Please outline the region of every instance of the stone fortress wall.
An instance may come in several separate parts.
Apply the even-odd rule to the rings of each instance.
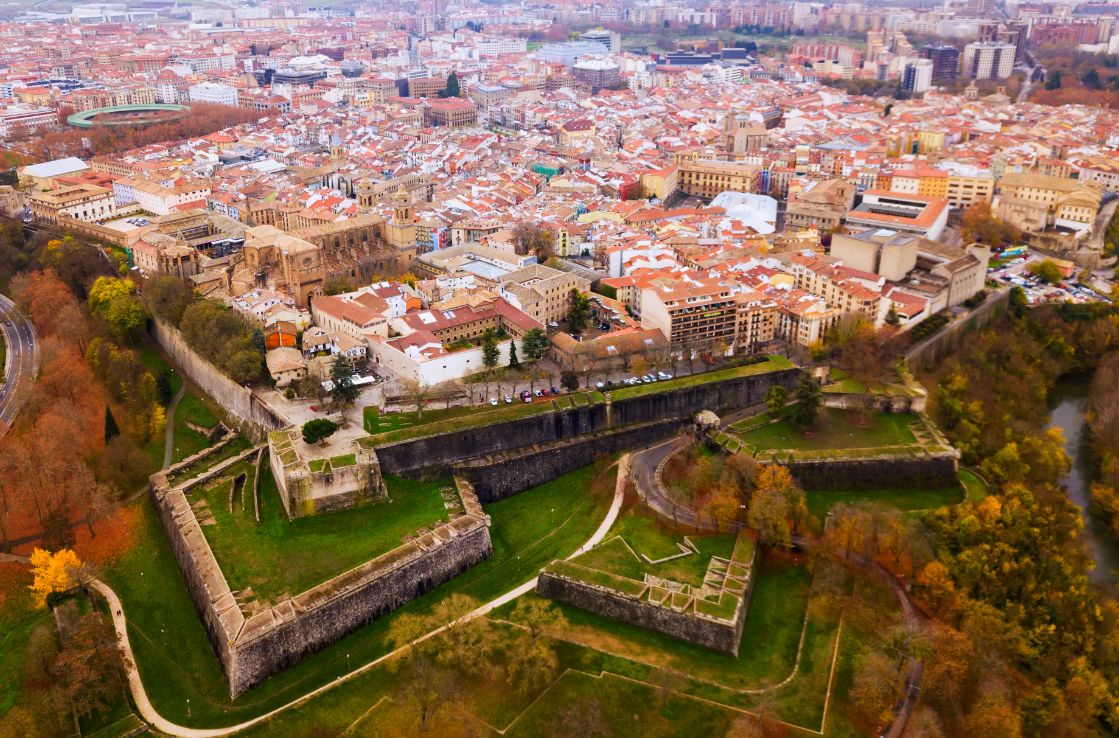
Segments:
[[[236,383],[191,348],[176,328],[157,319],[152,320],[152,334],[177,367],[181,369],[191,381],[197,385],[221,406],[230,416],[226,421],[236,426],[241,433],[255,441],[263,441],[267,432],[283,427],[284,421],[249,389]]]
[[[547,460],[556,469],[574,470],[594,445],[596,433],[602,448],[612,452],[670,435],[696,413],[706,409],[722,413],[762,403],[771,386],[780,384],[791,391],[799,375],[799,369],[784,369],[776,371],[708,382],[581,407],[550,411],[502,422],[377,446],[376,450],[383,473],[407,476],[439,477],[460,471],[478,485],[482,499],[497,499],[546,481],[544,473],[526,470],[527,461],[521,457],[547,448],[564,458]],[[643,426],[631,434],[618,434],[621,429]],[[478,471],[482,463],[491,463],[491,470]],[[579,439],[588,441],[590,446],[568,442]],[[502,480],[506,467],[510,471],[508,480]]]
[[[469,483],[458,483],[464,513],[423,536],[255,614],[246,614],[239,606],[202,531],[188,498],[189,489],[259,450],[255,448],[219,464],[195,478],[172,486],[168,477],[220,448],[213,447],[153,475],[151,498],[194,603],[224,671],[233,699],[278,671],[414,599],[492,555],[487,519]]]
[[[754,571],[757,560],[757,548],[753,548],[749,563],[749,575],[733,614],[728,618],[715,617],[691,608],[672,607],[668,601],[660,605],[641,595],[629,594],[604,585],[566,575],[549,567],[541,571],[537,581],[537,592],[543,597],[579,608],[595,614],[654,631],[693,644],[732,655],[737,657],[753,587]]]

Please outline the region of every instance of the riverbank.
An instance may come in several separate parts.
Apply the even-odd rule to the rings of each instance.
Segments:
[[[1087,422],[1085,417],[1088,407],[1092,378],[1087,375],[1071,375],[1060,380],[1049,392],[1049,404],[1051,411],[1049,427],[1060,428],[1065,438],[1065,450],[1072,463],[1069,472],[1058,481],[1067,491],[1070,501],[1080,509],[1084,524],[1083,535],[1087,547],[1096,565],[1089,577],[1094,583],[1114,589],[1119,579],[1119,542],[1113,537],[1107,524],[1092,511],[1090,484],[1094,472],[1090,460],[1092,456],[1086,436]]]

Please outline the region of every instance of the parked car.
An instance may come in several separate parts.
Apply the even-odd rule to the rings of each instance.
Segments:
[[[492,406],[496,406],[498,405],[498,401],[496,397],[490,397],[489,400],[489,404]]]
[[[504,398],[505,403],[510,404],[514,401],[513,400],[512,396],[505,394],[503,400]]]
[[[672,375],[663,371],[659,371],[657,374],[658,378],[662,380],[668,380],[672,379]]]
[[[551,394],[556,395],[560,394],[560,389],[554,386],[551,387]]]
[[[544,397],[546,393],[546,391],[541,389],[535,389],[532,394],[536,397]]]
[[[604,382],[600,381],[596,381],[595,385],[597,389],[603,389],[605,386]]]

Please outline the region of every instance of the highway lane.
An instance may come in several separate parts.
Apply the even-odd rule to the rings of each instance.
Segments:
[[[7,369],[3,383],[0,387],[0,439],[6,434],[28,396],[38,371],[39,351],[33,326],[8,297],[0,294],[0,328],[3,332],[6,345]]]

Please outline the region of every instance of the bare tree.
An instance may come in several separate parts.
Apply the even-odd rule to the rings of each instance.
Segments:
[[[430,387],[418,379],[401,379],[402,388],[409,399],[416,407],[417,419],[422,418],[422,413],[430,398]]]

